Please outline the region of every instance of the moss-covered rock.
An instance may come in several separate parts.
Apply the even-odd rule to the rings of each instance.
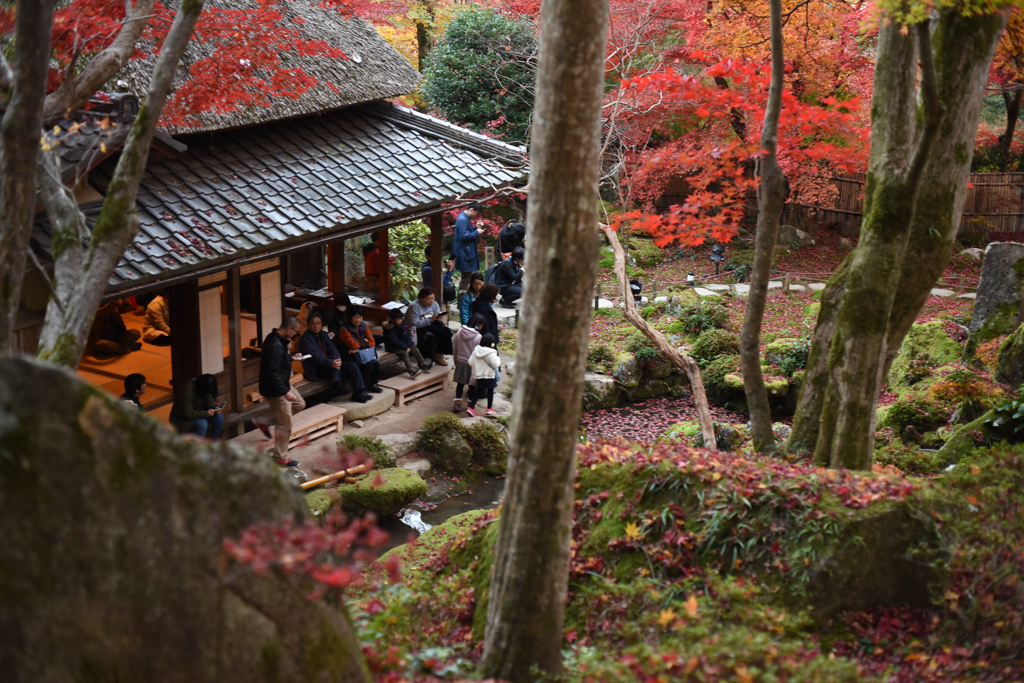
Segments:
[[[235,539],[252,524],[302,523],[309,515],[300,491],[267,459],[229,443],[198,444],[180,438],[157,421],[61,369],[20,358],[0,359],[0,526],[4,547],[0,560],[0,664],[5,681],[137,681],[182,680],[201,682],[370,681],[345,607],[336,601],[310,601],[311,582],[298,574],[240,571],[224,564],[224,539]]]
[[[674,372],[676,368],[668,358],[659,353],[649,360],[641,363],[641,371],[643,379],[664,379],[670,376]]]
[[[913,363],[923,361],[933,368],[957,362],[962,352],[961,347],[945,332],[941,321],[932,321],[927,323],[913,325],[904,340],[892,364],[888,377],[890,387],[909,387],[919,379],[910,373]]]
[[[791,349],[800,340],[793,338],[779,338],[766,345],[763,356],[764,360],[767,364],[780,366]]]
[[[1017,386],[1024,383],[1024,325],[1020,325],[1014,334],[1007,337],[999,347],[996,374],[996,379]]]
[[[642,375],[638,361],[632,353],[622,353],[617,355],[613,364],[612,375],[617,382],[623,387],[634,387],[638,385]]]
[[[395,514],[413,501],[427,493],[427,484],[415,473],[402,468],[392,468],[372,471],[354,483],[341,485],[336,490],[342,506],[348,511],[354,514],[361,514],[369,511],[376,513],[380,517],[387,517]]]
[[[690,354],[701,367],[705,367],[719,357],[725,355],[739,355],[739,340],[737,335],[733,332],[721,329],[712,329],[704,332],[698,336],[691,349]]]
[[[788,393],[789,387],[789,381],[785,378],[772,378],[765,381],[765,386],[770,398],[775,397],[784,397]],[[735,373],[729,373],[724,376],[723,381],[727,387],[736,391],[744,391],[744,381],[742,375]]]
[[[454,475],[459,475],[466,472],[472,461],[472,449],[464,438],[464,427],[458,417],[451,413],[444,412],[433,415],[426,418],[420,431],[418,450],[438,469]]]
[[[322,519],[337,503],[339,499],[338,493],[336,488],[320,487],[305,493],[306,504],[313,516]]]
[[[1020,322],[1019,315],[1024,284],[1024,243],[991,243],[986,249],[977,295],[969,327],[970,333],[969,345],[971,353],[976,345],[1001,335],[1010,334]]]
[[[494,424],[490,422],[478,422],[465,429],[464,437],[471,448],[473,462],[482,468],[485,474],[495,476],[505,474],[507,469],[508,445],[505,433]]]
[[[724,402],[739,398],[736,388],[727,385],[725,378],[727,374],[734,374],[740,362],[738,354],[729,356],[722,356],[707,365],[702,371],[702,380],[709,398],[718,402]]]
[[[988,429],[985,423],[993,414],[989,412],[975,420],[956,429],[946,442],[935,454],[935,459],[938,465],[943,468],[959,462],[969,455],[988,435]]]
[[[613,377],[588,372],[584,377],[583,410],[594,410],[615,407],[621,403],[622,397],[619,386]]]
[[[683,443],[683,444],[696,447],[702,445],[703,441],[702,433],[700,424],[698,420],[690,420],[675,424],[667,429],[659,438],[663,439]]]

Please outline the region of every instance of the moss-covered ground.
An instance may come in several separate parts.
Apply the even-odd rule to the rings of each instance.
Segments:
[[[604,443],[580,448],[564,647],[566,681],[949,681],[1020,680],[1024,673],[1024,588],[1019,575],[1024,557],[1024,447],[979,448],[949,473],[926,481],[897,476],[827,472],[781,460],[726,456],[680,446],[644,448]],[[406,560],[405,580],[354,602],[355,614],[371,663],[381,680],[431,680],[433,674],[475,681],[499,511],[466,513],[428,532],[416,545],[390,551]]]

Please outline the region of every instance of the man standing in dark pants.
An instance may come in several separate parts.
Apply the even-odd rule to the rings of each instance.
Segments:
[[[276,463],[283,467],[293,467],[299,465],[298,461],[290,459],[287,454],[292,428],[292,415],[305,408],[305,401],[299,392],[293,389],[290,383],[293,360],[300,360],[302,354],[289,355],[291,339],[299,334],[300,324],[296,317],[288,316],[283,321],[281,327],[271,331],[263,342],[260,366],[259,391],[270,406],[276,426],[272,456]],[[270,439],[270,432],[267,426],[259,421],[255,425]]]
[[[470,204],[457,217],[454,229],[453,248],[453,255],[455,259],[455,268],[461,272],[459,289],[464,290],[468,287],[471,274],[479,270],[479,256],[477,247],[481,229],[474,227],[472,221],[480,216],[482,209],[481,204]]]

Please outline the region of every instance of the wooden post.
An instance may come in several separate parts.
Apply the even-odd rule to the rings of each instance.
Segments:
[[[345,292],[345,253],[344,240],[339,239],[335,242],[330,243],[327,248],[328,289],[335,295],[340,294]]]
[[[446,308],[443,301],[443,274],[444,266],[442,218],[442,214],[435,214],[429,217],[430,228],[431,270],[432,275],[430,285],[436,294],[436,299],[442,309]]]
[[[379,230],[378,249],[379,293],[378,303],[382,304],[390,301],[389,294],[389,279],[390,281],[389,262],[388,229]]]
[[[175,394],[179,391],[192,379],[200,375],[202,366],[201,361],[198,280],[194,279],[168,288],[165,293],[169,308],[172,324],[171,341],[172,387]]]
[[[225,290],[228,320],[229,352],[228,372],[229,376],[229,406],[232,411],[237,412],[242,410],[244,403],[242,380],[242,349],[240,307],[240,269],[232,268],[227,271]]]

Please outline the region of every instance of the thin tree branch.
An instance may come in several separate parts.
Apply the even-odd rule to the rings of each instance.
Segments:
[[[907,172],[907,182],[911,188],[915,188],[920,180],[934,144],[938,136],[940,125],[947,109],[938,95],[937,76],[932,54],[929,22],[925,21],[915,26],[921,75],[921,92],[925,118],[925,124],[918,144]]]

